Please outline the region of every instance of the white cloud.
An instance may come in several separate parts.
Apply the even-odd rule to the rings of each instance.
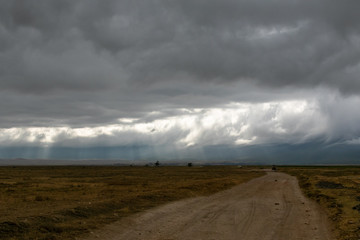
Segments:
[[[186,147],[194,145],[203,146],[207,145],[236,144],[241,145],[245,144],[282,143],[300,143],[326,133],[326,119],[322,116],[317,103],[304,100],[282,101],[259,103],[231,103],[218,108],[198,109],[182,109],[182,115],[162,118],[147,122],[141,122],[141,119],[119,119],[118,123],[109,125],[77,128],[65,127],[38,127],[2,129],[0,133],[0,141],[5,145],[32,145],[49,146],[53,145],[70,146],[82,146],[105,145],[113,146],[142,144],[147,145],[173,145],[179,147]]]

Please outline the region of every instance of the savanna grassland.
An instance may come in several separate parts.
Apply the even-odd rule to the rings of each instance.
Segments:
[[[360,167],[350,167],[346,166],[336,167],[295,167],[281,167],[280,170],[295,176],[298,178],[300,187],[306,196],[316,201],[325,209],[333,224],[334,233],[338,240],[358,240],[360,237]]]
[[[0,167],[0,239],[45,239],[76,239],[76,237],[88,234],[93,230],[132,214],[172,201],[195,196],[208,195],[228,188],[264,174],[263,172],[228,166],[186,167],[140,167],[106,166],[80,166],[62,167]]]

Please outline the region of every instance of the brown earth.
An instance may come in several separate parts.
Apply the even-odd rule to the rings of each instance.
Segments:
[[[52,239],[71,240],[85,236],[90,232],[137,213],[175,201],[200,196],[207,196],[267,174],[263,171],[256,170],[252,167],[222,166],[195,166],[191,167],[183,166],[168,166],[154,167],[132,166],[9,166],[0,168],[0,240],[7,240],[21,239],[26,240],[48,240]]]
[[[269,172],[266,176],[260,177],[222,192],[206,197],[200,197],[174,202],[124,219],[92,233],[86,240],[101,239],[115,240],[156,239],[162,240],[211,239],[218,240],[225,239],[266,240],[270,239],[279,240],[303,239],[333,240],[327,217],[317,204],[304,197],[298,185],[296,178],[283,173]]]

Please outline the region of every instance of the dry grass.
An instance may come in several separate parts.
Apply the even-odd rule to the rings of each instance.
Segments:
[[[297,177],[299,181],[299,184],[306,196],[318,202],[322,206],[324,207],[333,223],[334,232],[338,240],[358,240],[360,237],[360,204],[360,167],[282,167],[281,170]]]
[[[0,239],[74,239],[78,236],[90,233],[90,229],[95,229],[134,213],[172,201],[195,196],[211,194],[249,180],[265,173],[230,167],[220,166],[210,167],[79,167],[0,167]]]

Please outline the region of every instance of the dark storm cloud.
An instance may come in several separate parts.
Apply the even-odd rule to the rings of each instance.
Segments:
[[[359,91],[359,85],[356,80],[360,61],[359,52],[360,39],[359,34],[360,17],[356,10],[360,7],[359,1],[274,1],[235,1],[231,0],[219,1],[153,1],[136,2],[132,1],[1,1],[1,35],[3,50],[1,76],[2,88],[10,88],[22,91],[50,91],[54,89],[78,90],[88,90],[112,88],[120,83],[136,84],[138,82],[147,84],[158,81],[214,81],[221,84],[227,81],[252,81],[269,86],[282,86],[286,85],[307,86],[327,84],[345,91]]]
[[[337,1],[333,0],[296,1],[280,0],[200,0],[168,1],[163,0],[129,1],[102,0],[84,1],[27,0],[11,1],[0,1],[0,128],[43,126],[51,127],[66,126],[74,127],[107,125],[116,123],[119,118],[135,118],[138,123],[185,115],[183,108],[221,108],[232,102],[256,103],[286,100],[319,99],[319,107],[313,115],[307,115],[302,124],[297,124],[298,115],[280,115],[279,125],[292,133],[282,135],[270,130],[279,111],[275,108],[267,115],[252,113],[255,117],[237,121],[250,126],[246,137],[251,140],[254,135],[266,142],[274,138],[284,142],[288,138],[304,141],[314,134],[306,134],[306,125],[312,126],[314,131],[333,139],[349,140],[359,135],[356,121],[343,121],[334,117],[337,113],[350,114],[358,102],[360,65],[360,2],[356,0]],[[198,137],[199,141],[209,142],[219,134],[223,140],[227,127],[222,126],[216,131]],[[334,94],[339,98],[340,111],[333,107],[327,97]],[[316,129],[320,125],[316,120],[320,113],[331,130]],[[170,140],[183,138],[184,133],[175,132],[175,127],[168,134]],[[134,131],[114,135],[120,143]],[[58,142],[83,140],[68,139],[66,133]],[[85,140],[96,146],[96,138]],[[151,138],[143,132],[139,138]],[[168,139],[163,132],[161,138]],[[291,132],[294,125],[299,127]]]

